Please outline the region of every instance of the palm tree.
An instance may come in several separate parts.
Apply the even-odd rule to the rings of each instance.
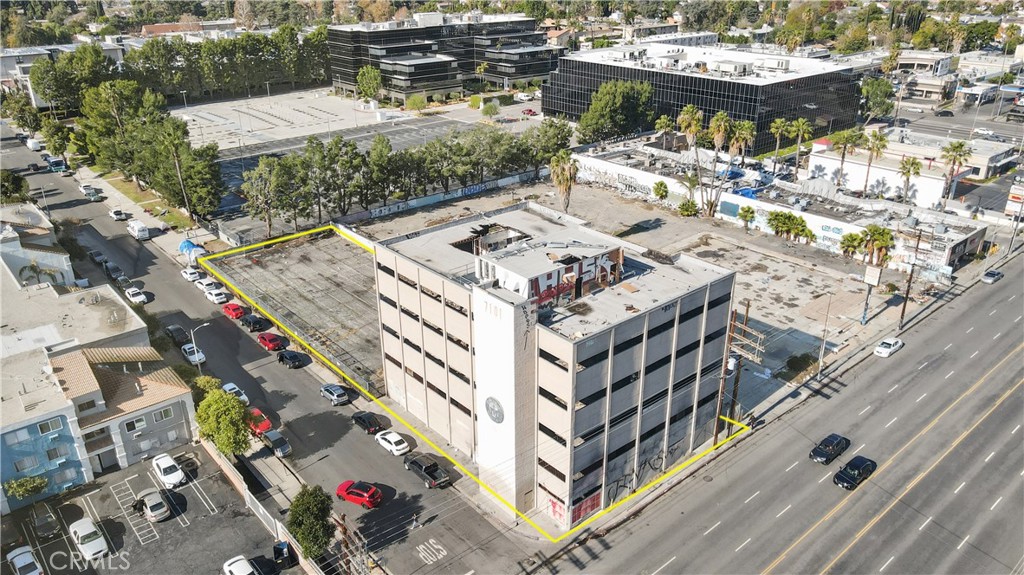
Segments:
[[[881,158],[888,145],[888,140],[886,135],[880,131],[876,130],[868,136],[865,148],[868,153],[866,174],[865,178],[864,189],[865,198],[869,190],[869,184],[870,170],[874,159]]]
[[[32,285],[40,283],[44,276],[49,277],[53,284],[57,283],[57,274],[63,275],[59,270],[48,268],[43,268],[39,266],[36,260],[32,260],[29,264],[21,267],[18,271],[18,277],[24,281],[27,286],[29,279],[33,280]]]
[[[756,213],[754,209],[750,206],[742,206],[738,212],[738,217],[744,224],[744,230],[749,232],[749,225],[756,217]]]
[[[858,252],[864,247],[865,239],[863,235],[851,232],[843,235],[840,240],[839,246],[844,256],[849,257]]]
[[[776,145],[774,157],[772,175],[775,176],[777,172],[777,164],[779,152],[781,145],[781,140],[783,136],[788,134],[789,130],[789,122],[783,118],[775,118],[772,122],[769,128],[770,133],[776,137]]]
[[[800,164],[800,148],[804,139],[808,139],[812,136],[813,132],[810,122],[805,118],[800,117],[790,123],[787,134],[790,138],[796,138],[797,142],[796,151],[796,158],[794,174],[794,183],[798,178],[798,172]]]
[[[953,179],[956,173],[966,162],[971,157],[973,150],[963,141],[954,141],[941,148],[941,157],[943,161],[949,168],[946,178],[946,191],[943,195],[943,201],[942,206],[945,211],[947,200],[952,196],[953,190]]]
[[[732,128],[732,121],[725,111],[719,111],[712,118],[709,124],[709,130],[712,136],[714,149],[712,176],[712,182],[713,184],[717,168],[718,153],[723,147],[728,138]],[[721,193],[721,189],[728,174],[728,166],[726,172],[723,176],[722,182],[720,182],[716,188],[713,200],[709,202],[707,206],[708,216],[713,217],[715,212],[715,208]]]
[[[744,164],[745,162],[745,156],[748,149],[753,143],[756,137],[756,126],[753,121],[746,120],[735,122],[734,126],[731,144],[736,145],[739,149],[740,154]]]
[[[703,188],[701,176],[699,152],[696,143],[698,134],[702,128],[703,118],[703,112],[694,105],[691,104],[684,107],[680,112],[676,120],[678,126],[681,133],[685,135],[689,149],[693,155],[695,167],[697,188],[700,190],[703,204]],[[693,199],[691,187],[691,200]]]
[[[655,121],[655,130],[662,134],[662,148],[667,150],[668,148],[667,142],[674,125],[673,121],[666,115],[662,115]]]
[[[915,157],[907,156],[901,160],[899,167],[899,173],[904,178],[903,195],[905,201],[909,202],[910,198],[910,178],[919,176],[922,168],[922,164],[920,160]]]
[[[836,182],[837,186],[842,186],[845,182],[845,176],[844,167],[847,154],[851,154],[855,153],[858,147],[863,145],[864,141],[864,134],[859,130],[838,133],[832,136],[832,142],[834,147],[840,154],[841,160]]]
[[[577,161],[573,158],[568,150],[564,149],[551,158],[550,168],[551,176],[558,189],[559,194],[563,207],[563,211],[567,212],[569,204],[571,192],[577,176],[579,167]]]
[[[884,263],[888,256],[888,252],[895,244],[893,235],[890,229],[874,224],[870,224],[860,233],[863,237],[863,242],[862,249],[865,255],[865,259],[869,263],[877,265]]]
[[[690,201],[694,201],[694,190],[699,187],[699,180],[692,172],[688,172],[685,174],[676,177],[677,181],[683,185],[688,190],[688,198]]]

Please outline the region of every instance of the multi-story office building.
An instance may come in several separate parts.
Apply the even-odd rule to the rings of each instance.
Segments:
[[[384,374],[388,395],[478,465],[480,478],[521,512],[540,508],[564,529],[637,490],[711,438],[726,349],[726,333],[734,280],[733,272],[684,255],[673,259],[584,227],[581,221],[536,205],[524,203],[379,242],[375,251]]]
[[[758,154],[774,149],[775,138],[769,131],[770,123],[777,118],[792,120],[803,116],[811,123],[815,137],[854,126],[860,95],[856,74],[851,67],[817,59],[775,55],[742,50],[648,42],[641,44],[573,53],[560,58],[558,69],[543,90],[542,111],[549,115],[563,115],[575,121],[588,109],[592,95],[606,82],[620,80],[649,82],[654,90],[653,105],[655,117],[666,115],[674,119],[685,105],[692,104],[703,110],[705,126],[716,112],[725,111],[734,121],[747,120],[755,123],[757,134],[751,153]]]
[[[520,15],[504,15],[417,13],[412,20],[332,26],[328,27],[328,43],[331,61],[331,73],[334,86],[346,91],[356,92],[358,71],[368,65],[381,69],[384,93],[402,100],[413,94],[446,94],[461,90],[463,80],[478,78],[508,87],[515,81],[546,80],[565,48],[548,45],[545,32],[537,30],[536,20]]]

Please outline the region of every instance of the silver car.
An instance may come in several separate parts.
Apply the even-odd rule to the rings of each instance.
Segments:
[[[133,510],[141,515],[151,522],[158,522],[171,516],[171,510],[166,500],[161,493],[161,492],[154,488],[148,488],[139,493],[138,498],[133,505]]]
[[[993,284],[998,281],[1002,279],[1005,275],[1001,272],[996,270],[988,270],[981,278],[980,282],[987,284]]]
[[[292,448],[286,438],[278,430],[270,430],[260,435],[260,438],[264,445],[277,457],[282,458],[289,456],[292,452]]]

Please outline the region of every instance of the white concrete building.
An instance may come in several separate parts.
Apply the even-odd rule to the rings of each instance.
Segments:
[[[32,104],[39,109],[49,107],[49,103],[39,97],[32,88],[29,74],[31,67],[35,61],[42,58],[54,60],[62,53],[73,52],[84,44],[80,43],[71,44],[12,48],[6,48],[0,51],[0,83],[4,90],[23,89],[29,94]],[[97,42],[104,54],[116,63],[122,62],[123,49],[120,45],[103,42]]]
[[[28,286],[44,283],[56,285],[72,285],[75,279],[69,254],[59,245],[51,223],[40,208],[30,203],[6,205],[0,208],[0,259],[3,263],[4,270],[17,284]]]

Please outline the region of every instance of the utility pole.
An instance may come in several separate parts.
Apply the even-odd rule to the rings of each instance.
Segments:
[[[1001,259],[1005,259],[1012,253],[1014,241],[1017,234],[1018,229],[1024,209],[1024,198],[1022,198],[1016,215],[1014,219],[1014,223],[1009,244],[1005,253]]]
[[[716,412],[713,439],[713,445],[717,445],[721,422],[728,359],[728,355],[731,345],[735,328],[737,310],[733,309],[730,314],[729,327],[725,346],[726,356],[721,369],[720,383],[716,405]],[[699,385],[699,373],[698,380],[697,385]]]
[[[823,367],[823,359],[826,347],[828,328],[828,323],[832,298],[833,295],[830,291],[826,311],[823,331],[822,342],[820,348],[818,362],[818,368],[816,380],[820,382],[822,377]]]
[[[866,325],[867,321],[867,317],[869,306],[869,301],[873,286],[868,283],[866,296],[863,309],[861,321],[861,326]]]
[[[730,409],[730,419],[737,421],[739,415],[737,412],[739,383],[742,370],[743,355],[739,355],[737,358],[734,377],[733,381],[732,398]],[[749,298],[746,302],[743,325],[744,331],[748,324],[750,305]],[[727,436],[732,434],[732,425],[730,422],[727,428]]]
[[[911,295],[911,290],[918,252],[922,234],[922,230],[919,229],[915,245],[913,257],[909,274],[900,316],[898,324],[898,331],[902,330],[904,325],[904,321],[907,305]]]

